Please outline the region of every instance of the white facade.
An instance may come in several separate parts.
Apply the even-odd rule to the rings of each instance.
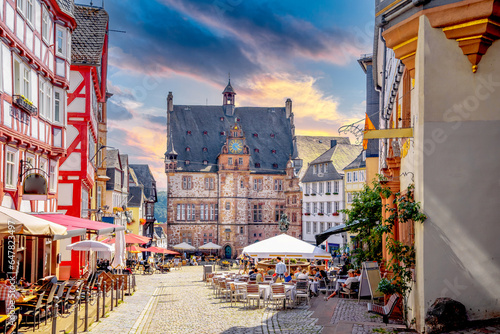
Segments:
[[[330,228],[342,224],[344,220],[344,214],[340,212],[344,207],[344,188],[343,179],[338,180],[329,180],[314,182],[302,182],[303,196],[303,214],[302,218],[303,240],[308,242],[315,243],[315,235],[325,231]],[[345,242],[344,238],[340,233],[329,237],[325,244],[330,244],[330,247],[338,248],[340,249],[345,246]]]

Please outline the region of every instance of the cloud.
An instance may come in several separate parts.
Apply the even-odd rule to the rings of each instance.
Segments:
[[[117,103],[110,99],[107,103],[107,115],[108,119],[113,120],[129,120],[133,118],[133,114],[129,111],[123,106]]]
[[[148,121],[154,124],[160,125],[163,126],[164,130],[165,128],[166,130],[167,118],[166,116],[159,116],[148,114],[143,114],[143,117]]]

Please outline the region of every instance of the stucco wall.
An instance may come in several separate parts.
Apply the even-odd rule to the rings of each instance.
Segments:
[[[470,319],[482,319],[500,316],[500,287],[497,282],[500,275],[500,259],[498,211],[500,176],[500,115],[499,111],[500,101],[500,42],[493,43],[479,64],[477,73],[472,73],[471,64],[463,54],[456,41],[448,40],[440,29],[432,29],[426,17],[421,17],[420,22],[416,70],[416,90],[420,92],[416,106],[415,139],[415,160],[416,200],[421,201],[423,209],[429,218],[420,226],[416,225],[417,275],[416,300],[421,302],[417,313],[421,327],[427,307],[438,297],[449,297],[461,302],[466,306]]]

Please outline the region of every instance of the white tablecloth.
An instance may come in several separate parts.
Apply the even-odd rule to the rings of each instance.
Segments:
[[[269,300],[271,295],[271,286],[266,284],[259,284],[259,290],[261,297],[265,300]],[[296,294],[296,289],[295,285],[284,285],[285,287],[285,292],[289,299],[295,300]],[[245,282],[235,282],[234,284],[236,288],[249,285]]]

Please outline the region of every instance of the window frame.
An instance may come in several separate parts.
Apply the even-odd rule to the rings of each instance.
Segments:
[[[18,166],[18,156],[19,152],[13,148],[6,146],[5,153],[5,161],[4,165],[5,171],[4,180],[5,184],[4,187],[8,189],[16,189],[18,184],[17,174]],[[8,159],[9,155],[13,156],[12,157],[12,161]],[[13,181],[11,183],[7,181]],[[8,167],[11,166],[11,168]],[[10,169],[10,174],[9,172]]]
[[[56,25],[55,34],[55,38],[54,45],[56,56],[63,57],[61,58],[66,58],[67,38],[67,31],[62,27],[58,25]],[[59,48],[59,40],[61,40],[62,47],[60,52]],[[59,38],[59,31],[61,34],[61,38]]]

